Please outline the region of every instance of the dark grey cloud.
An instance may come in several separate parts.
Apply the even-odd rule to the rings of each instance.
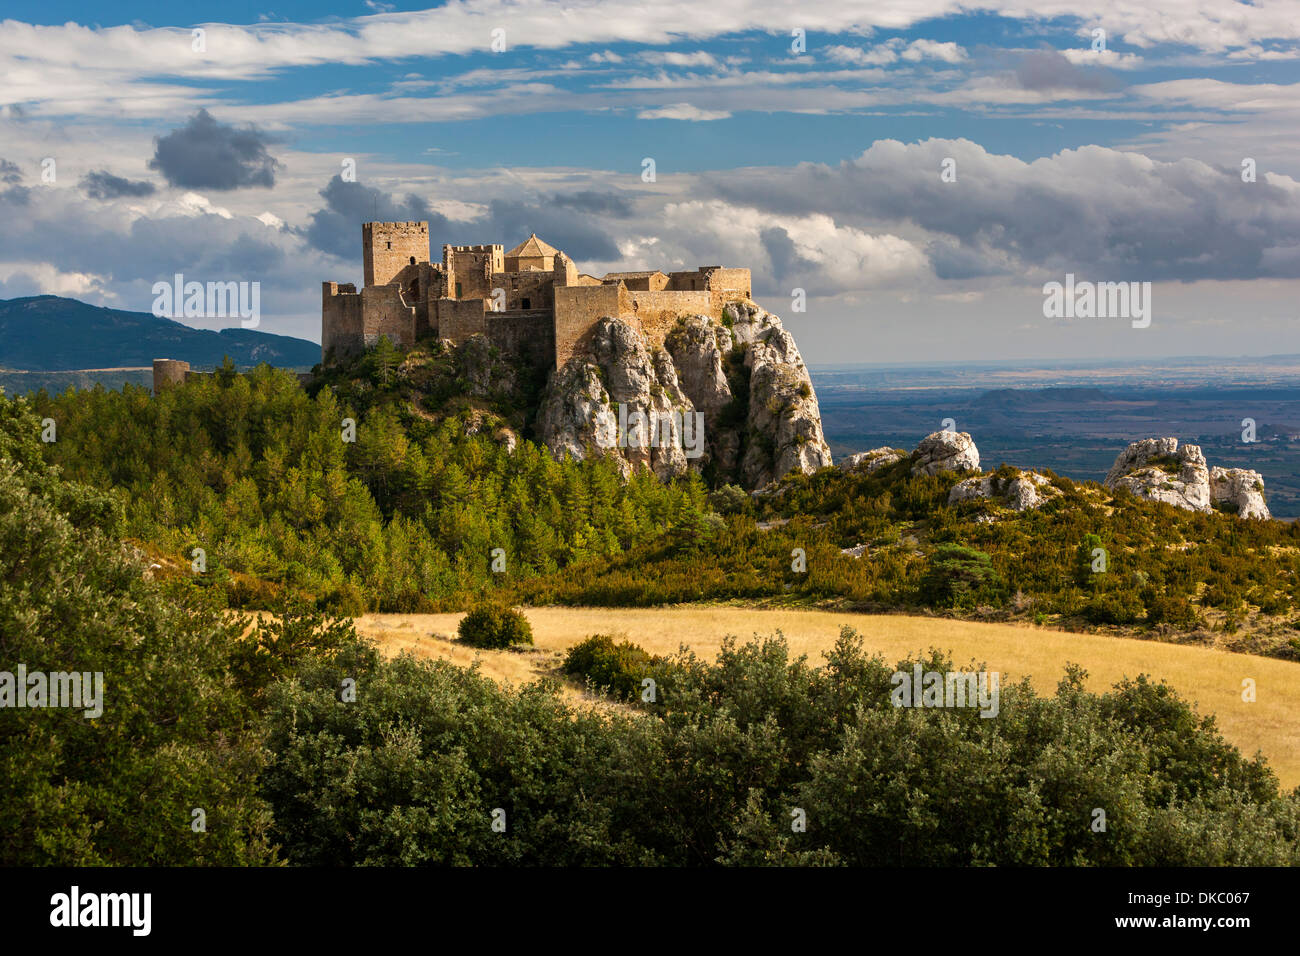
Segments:
[[[620,253],[616,243],[601,227],[595,216],[584,211],[557,206],[550,199],[543,201],[491,200],[486,223],[480,219],[469,223],[455,223],[456,228],[474,235],[489,235],[474,242],[502,241],[509,249],[533,233],[579,262],[590,259],[607,260],[620,258]]]
[[[937,277],[941,279],[956,280],[1003,274],[1007,272],[1006,268],[994,263],[986,253],[962,246],[961,244],[945,240],[932,242],[926,245],[926,254]]]
[[[783,227],[770,227],[760,231],[760,241],[771,263],[772,268],[771,279],[780,280],[804,270],[814,268],[815,264],[800,255],[788,232]]]
[[[123,197],[139,197],[153,194],[156,190],[155,184],[145,181],[134,181],[114,175],[104,170],[90,172],[81,180],[81,184],[90,198],[108,200]]]
[[[303,232],[309,245],[321,251],[347,259],[360,259],[361,223],[369,221],[429,221],[431,242],[439,230],[447,230],[448,219],[431,211],[426,200],[413,194],[400,198],[357,182],[345,182],[337,173],[320,193],[326,207],[311,214],[311,223]]]
[[[556,205],[592,214],[597,214],[620,218],[631,218],[635,213],[635,206],[631,198],[619,192],[600,192],[592,190],[587,190],[566,194],[557,194],[552,201]]]
[[[19,206],[26,206],[30,201],[30,188],[22,185],[23,176],[20,167],[16,164],[8,160],[0,159],[0,181],[6,188],[0,188],[0,205]]]
[[[573,198],[583,194],[569,194],[563,198],[572,202],[558,202],[557,197],[536,201],[492,199],[487,204],[487,216],[470,220],[455,220],[431,210],[427,201],[413,193],[400,197],[360,183],[345,183],[337,173],[320,193],[326,205],[312,214],[310,224],[303,232],[308,244],[318,250],[353,261],[360,256],[360,225],[367,221],[429,221],[432,259],[439,259],[442,243],[458,245],[497,242],[512,247],[534,233],[576,260],[619,258],[616,242],[600,227],[597,217],[603,209],[622,210],[618,194],[593,194],[595,210]]]
[[[1037,91],[1068,90],[1082,90],[1098,92],[1112,92],[1124,88],[1124,83],[1113,71],[1097,66],[1082,66],[1073,63],[1057,50],[1045,49],[1022,54],[1015,66],[1015,75],[1022,89]]]
[[[726,201],[781,215],[827,214],[840,224],[875,232],[897,230],[900,224],[913,224],[950,243],[930,250],[933,263],[953,277],[1033,268],[1103,280],[1178,280],[1300,277],[1300,256],[1287,253],[1300,247],[1300,194],[1259,177],[1256,183],[1242,183],[1238,169],[1212,167],[1199,161],[1155,162],[1140,154],[1090,145],[1026,163],[1012,156],[991,154],[969,140],[931,140],[909,144],[883,139],[855,159],[833,166],[805,163],[792,168],[748,168],[701,176],[705,191]],[[945,158],[956,159],[957,181],[942,182],[939,173]]]
[[[203,108],[184,125],[155,140],[155,155],[149,162],[149,168],[160,172],[170,185],[184,188],[226,190],[253,186],[270,188],[274,186],[276,170],[282,166],[266,150],[271,138],[253,127],[242,129],[219,122]]]

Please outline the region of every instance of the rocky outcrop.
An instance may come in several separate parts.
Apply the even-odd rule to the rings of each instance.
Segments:
[[[685,436],[686,418],[695,412],[691,402],[680,389],[671,360],[661,352],[651,357],[638,330],[628,323],[607,318],[597,325],[585,355],[576,356],[555,372],[543,396],[537,420],[538,434],[554,454],[581,458],[592,451],[608,454],[617,461],[623,474],[628,477],[636,467],[649,467],[661,480],[678,476],[687,471],[687,452],[697,446],[696,435]]]
[[[1053,497],[1060,494],[1059,490],[1051,486],[1050,479],[1045,475],[1032,471],[1019,473],[1013,477],[1002,477],[997,473],[969,478],[957,483],[950,491],[948,501],[949,505],[976,499],[991,499],[1014,511],[1021,512],[1040,507]]]
[[[1211,508],[1210,477],[1205,458],[1199,446],[1193,445],[1180,446],[1176,437],[1146,439],[1130,444],[1117,458],[1104,481],[1105,487],[1112,490],[1127,489],[1136,496],[1199,512],[1209,512]]]
[[[905,453],[886,446],[851,455],[838,462],[835,467],[846,472],[860,472],[869,474],[894,463],[905,457]]]
[[[1220,509],[1234,513],[1243,518],[1267,520],[1272,517],[1264,498],[1264,485],[1262,476],[1256,471],[1237,468],[1227,469],[1215,466],[1210,472],[1210,491],[1212,504]]]
[[[666,337],[663,349],[651,349],[633,321],[605,317],[596,327],[590,341],[553,375],[543,395],[537,422],[538,435],[554,454],[581,457],[593,450],[617,457],[625,475],[644,465],[663,478],[712,463],[714,474],[749,489],[759,488],[792,471],[810,472],[832,464],[811,379],[794,342],[777,317],[750,303],[727,306],[724,323],[700,315],[681,319]],[[648,417],[647,437],[640,439],[635,429],[638,411]],[[702,435],[693,427],[702,422]]]
[[[912,474],[935,475],[943,471],[955,471],[978,470],[980,460],[977,448],[969,433],[943,430],[933,433],[922,440],[913,454]]]

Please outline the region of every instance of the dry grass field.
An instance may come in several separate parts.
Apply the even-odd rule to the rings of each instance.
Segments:
[[[975,661],[1001,673],[1003,685],[1027,676],[1039,693],[1052,693],[1067,661],[1079,663],[1088,671],[1090,689],[1103,690],[1121,679],[1143,673],[1166,680],[1203,713],[1213,713],[1224,736],[1248,754],[1262,751],[1286,788],[1300,786],[1300,664],[1211,649],[1097,635],[1076,634],[1021,625],[974,623],[932,618],[806,610],[758,609],[729,606],[687,606],[654,609],[568,608],[555,607],[526,609],[537,645],[526,650],[484,651],[454,641],[460,614],[371,614],[356,620],[358,631],[376,640],[387,655],[407,651],[468,666],[478,660],[483,674],[516,685],[557,673],[563,652],[592,633],[623,634],[652,653],[669,654],[685,643],[702,657],[713,658],[726,634],[743,639],[782,630],[794,652],[819,665],[845,623],[859,630],[870,652],[880,652],[888,662],[934,647],[949,652],[959,665]],[[1257,699],[1251,704],[1240,699],[1245,678],[1255,680]],[[579,701],[583,692],[571,686],[566,692]]]

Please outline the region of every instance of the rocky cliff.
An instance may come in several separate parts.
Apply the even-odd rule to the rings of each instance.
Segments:
[[[666,336],[662,348],[652,347],[632,323],[608,316],[599,323],[589,343],[553,375],[542,396],[536,427],[538,438],[555,453],[578,456],[597,453],[615,456],[626,474],[643,465],[664,479],[699,468],[714,482],[732,482],[753,490],[793,471],[811,472],[832,464],[811,379],[794,341],[778,317],[750,302],[727,306],[721,323],[701,315],[682,318]]]

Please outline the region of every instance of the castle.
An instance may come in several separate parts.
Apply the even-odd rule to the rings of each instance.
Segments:
[[[323,282],[322,313],[322,360],[361,353],[385,334],[396,345],[409,346],[419,339],[434,337],[460,344],[474,334],[483,334],[491,343],[545,368],[559,368],[580,348],[603,316],[617,317],[636,325],[651,346],[660,346],[679,316],[701,314],[720,320],[725,303],[750,299],[751,275],[748,269],[708,266],[685,272],[618,272],[599,278],[579,272],[572,259],[533,235],[509,252],[500,245],[444,245],[441,265],[430,262],[428,222],[369,222],[362,225],[364,285],[359,292],[352,283]]]

